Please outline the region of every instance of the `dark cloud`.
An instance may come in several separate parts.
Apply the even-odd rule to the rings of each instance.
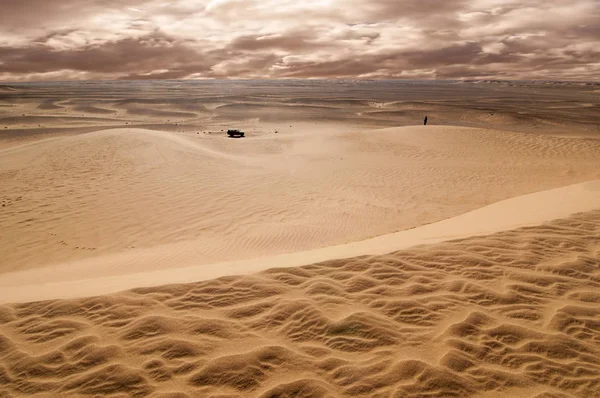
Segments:
[[[15,73],[42,73],[63,70],[81,71],[115,75],[126,74],[133,77],[145,75],[157,70],[166,70],[160,74],[165,78],[184,77],[188,74],[208,71],[211,64],[197,50],[179,42],[175,39],[156,32],[136,39],[133,38],[70,50],[54,50],[45,45],[37,45],[21,49],[9,48],[0,48],[0,58],[3,62],[0,66],[0,72]]]
[[[122,11],[128,8],[145,4],[145,0],[14,0],[2,1],[0,16],[0,31],[14,30],[19,31],[45,29],[72,23],[89,18],[93,17],[99,13],[110,11]]]
[[[337,77],[349,77],[361,75],[377,71],[377,67],[372,60],[367,57],[364,59],[343,59],[334,61],[302,63],[291,63],[282,68],[276,77],[297,78],[308,78],[312,77],[325,78],[334,76]]]
[[[203,75],[205,77],[217,78],[222,79],[232,77],[242,76],[248,78],[263,78],[271,75],[270,68],[281,58],[271,53],[254,54],[250,57],[241,55],[229,54],[224,62],[223,61],[217,66],[213,66],[210,71]],[[222,54],[217,55],[223,58]]]
[[[268,36],[254,35],[244,35],[236,38],[227,46],[232,49],[246,51],[254,51],[270,49],[279,49],[291,51],[302,51],[316,48],[324,44],[315,42],[315,37],[305,32],[290,32],[288,33]]]
[[[574,0],[568,3],[556,0],[462,0],[441,2],[432,0],[354,0],[351,6],[341,0],[260,0],[176,0],[169,2],[158,0],[22,0],[4,2],[0,16],[0,81],[63,78],[160,79],[205,77],[228,78],[350,77],[525,78],[534,77],[596,80],[600,72],[599,58],[600,38],[600,2],[596,0]]]
[[[426,51],[421,51],[415,50],[398,54],[396,58],[402,58],[410,66],[416,68],[430,68],[438,66],[462,64],[466,64],[472,62],[481,56],[482,50],[480,44],[472,42],[467,42],[437,49]]]
[[[438,1],[440,0],[379,0],[377,1],[362,1],[362,6],[358,6],[364,13],[366,17],[380,21],[403,19],[434,19],[439,20],[440,17],[451,21],[456,19],[456,14],[467,7],[470,1],[466,0]]]

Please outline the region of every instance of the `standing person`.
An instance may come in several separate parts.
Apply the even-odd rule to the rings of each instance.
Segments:
[[[424,125],[427,125],[428,117],[427,119],[427,115],[424,119]]]

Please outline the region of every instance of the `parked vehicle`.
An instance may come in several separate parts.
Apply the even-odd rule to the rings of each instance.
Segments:
[[[227,131],[228,136],[234,138],[241,138],[245,136],[245,133],[242,131],[235,129],[231,129]]]

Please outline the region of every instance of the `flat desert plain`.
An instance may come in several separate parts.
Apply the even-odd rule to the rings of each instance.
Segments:
[[[290,80],[286,81],[173,81],[21,83],[0,86],[0,396],[281,397],[600,397],[600,83],[470,81],[466,82]],[[245,130],[245,138],[227,138],[227,129]]]

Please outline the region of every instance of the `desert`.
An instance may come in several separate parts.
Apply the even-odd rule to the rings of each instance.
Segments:
[[[0,85],[0,396],[311,397],[595,397],[600,389],[600,98],[598,83],[539,81],[452,81],[284,80],[162,81],[13,82]],[[228,138],[227,129],[244,130],[244,138]]]

